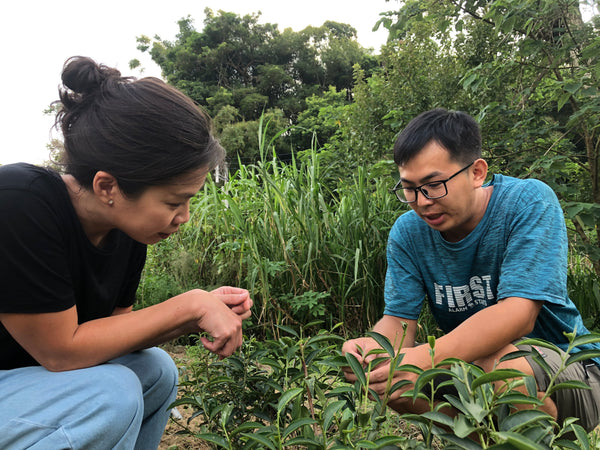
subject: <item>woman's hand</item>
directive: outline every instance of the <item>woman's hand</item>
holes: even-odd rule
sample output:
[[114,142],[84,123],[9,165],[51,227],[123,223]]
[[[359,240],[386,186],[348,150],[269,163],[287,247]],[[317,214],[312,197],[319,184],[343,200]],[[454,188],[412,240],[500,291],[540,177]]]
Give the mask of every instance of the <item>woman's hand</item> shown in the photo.
[[199,329],[207,333],[210,337],[201,337],[200,340],[206,349],[216,354],[222,358],[230,356],[242,345],[243,334],[242,333],[242,322],[244,314],[240,314],[233,309],[240,310],[244,308],[243,303],[245,302],[239,300],[241,293],[233,294],[223,293],[223,288],[218,288],[217,293],[198,290],[188,292],[188,294],[199,295],[203,305],[203,312],[196,324]]
[[253,302],[248,291],[245,289],[227,286],[222,286],[210,292],[221,300],[226,305],[243,320],[248,318],[252,315],[250,310],[253,305]]

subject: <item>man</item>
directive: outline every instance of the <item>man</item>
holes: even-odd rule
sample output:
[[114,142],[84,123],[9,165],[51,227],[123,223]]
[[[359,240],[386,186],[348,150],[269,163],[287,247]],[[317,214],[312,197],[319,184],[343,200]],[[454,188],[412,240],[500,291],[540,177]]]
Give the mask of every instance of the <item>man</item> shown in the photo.
[[[513,343],[526,336],[544,339],[566,349],[568,343],[564,333],[576,329],[578,335],[588,334],[579,313],[567,294],[566,277],[568,244],[563,214],[555,194],[548,186],[537,180],[521,180],[496,174],[486,183],[488,165],[481,157],[481,137],[479,125],[466,113],[436,109],[424,113],[413,120],[399,136],[394,147],[394,159],[399,168],[400,180],[394,189],[399,200],[410,205],[413,210],[400,216],[391,230],[388,243],[384,315],[373,329],[399,345],[405,324],[406,334],[402,347],[403,364],[413,364],[424,369],[431,368],[429,346],[415,344],[417,321],[423,302],[426,298],[439,327],[446,333],[435,342],[435,363],[452,356],[473,363],[488,371],[498,368],[512,368],[535,377],[540,393],[545,391],[548,379],[541,367],[529,356],[498,363],[502,355],[518,350]],[[599,359],[571,365],[561,379],[577,379],[589,384],[595,389],[558,391],[557,395],[547,399],[541,409],[561,420],[567,417],[579,417],[581,425],[589,431],[599,423],[600,381]],[[399,412],[423,413],[429,409],[425,402],[400,397],[398,391],[388,404]],[[360,362],[367,363],[361,355],[378,346],[372,338],[360,338],[345,342],[342,351],[354,354]],[[383,394],[389,369],[382,363],[371,371],[370,386],[379,394]],[[546,361],[555,371],[560,363],[560,355],[544,350]],[[415,382],[416,374],[396,372],[394,382],[404,378]],[[351,382],[357,378],[348,368],[346,376]]]

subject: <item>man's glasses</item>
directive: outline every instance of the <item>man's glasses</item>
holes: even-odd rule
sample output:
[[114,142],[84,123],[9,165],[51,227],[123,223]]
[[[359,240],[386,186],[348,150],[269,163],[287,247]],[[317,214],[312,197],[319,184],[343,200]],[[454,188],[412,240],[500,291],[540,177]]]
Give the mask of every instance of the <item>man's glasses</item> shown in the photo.
[[448,194],[446,183],[453,178],[474,164],[474,162],[472,162],[445,180],[440,180],[431,182],[415,187],[401,187],[401,180],[397,183],[391,191],[395,194],[399,201],[403,203],[412,203],[416,201],[418,191],[427,199],[438,199],[444,197]]

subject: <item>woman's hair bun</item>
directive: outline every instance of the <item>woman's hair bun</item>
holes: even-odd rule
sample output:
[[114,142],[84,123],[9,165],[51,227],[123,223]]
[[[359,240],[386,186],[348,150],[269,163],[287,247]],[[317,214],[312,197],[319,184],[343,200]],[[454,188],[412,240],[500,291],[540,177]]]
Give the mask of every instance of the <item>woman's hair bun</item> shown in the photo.
[[121,73],[116,69],[102,64],[98,64],[89,57],[75,56],[68,59],[64,65],[62,75],[62,81],[64,86],[75,93],[82,94],[87,94],[92,93],[98,90],[107,79],[117,79],[121,77]]

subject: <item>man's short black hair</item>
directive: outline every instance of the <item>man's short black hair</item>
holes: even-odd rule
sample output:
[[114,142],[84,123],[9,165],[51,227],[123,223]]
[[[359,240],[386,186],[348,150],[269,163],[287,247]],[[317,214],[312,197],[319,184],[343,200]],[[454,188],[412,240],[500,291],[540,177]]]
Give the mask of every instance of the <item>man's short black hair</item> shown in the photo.
[[481,132],[478,123],[469,115],[460,111],[450,111],[442,108],[438,108],[423,113],[413,119],[399,135],[394,146],[394,160],[397,166],[402,166],[419,153],[429,142],[434,141],[449,152],[452,160],[466,164],[470,163],[481,157]]

